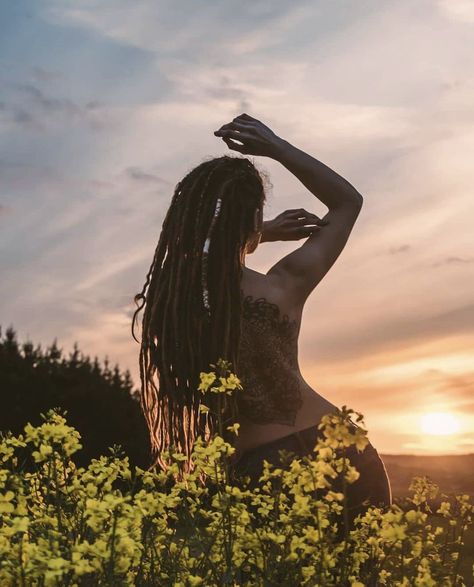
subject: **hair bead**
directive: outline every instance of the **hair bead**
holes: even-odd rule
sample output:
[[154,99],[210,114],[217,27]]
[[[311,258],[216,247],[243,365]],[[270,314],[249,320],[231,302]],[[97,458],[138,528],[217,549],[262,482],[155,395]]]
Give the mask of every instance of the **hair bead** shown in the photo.
[[220,196],[216,201],[216,205],[213,217],[209,227],[208,234],[204,244],[203,250],[202,261],[202,279],[203,301],[204,306],[210,317],[210,310],[209,297],[207,277],[208,259],[208,255],[210,244],[211,238],[211,234],[218,216],[219,216],[221,207],[222,199]]

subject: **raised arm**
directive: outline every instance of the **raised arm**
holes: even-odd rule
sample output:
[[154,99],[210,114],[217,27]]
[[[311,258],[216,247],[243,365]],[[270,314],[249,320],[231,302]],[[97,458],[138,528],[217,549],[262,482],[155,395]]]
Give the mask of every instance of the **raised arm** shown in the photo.
[[[221,136],[229,147],[244,154],[267,156],[277,160],[301,181],[306,188],[328,207],[329,211],[323,218],[329,224],[314,231],[301,246],[278,261],[267,273],[277,287],[282,290],[295,306],[302,306],[309,295],[333,265],[345,246],[362,206],[363,199],[360,193],[346,180],[321,162],[274,134],[267,126],[246,114],[242,114],[216,132],[216,136]],[[301,209],[301,217],[306,212]]]
[[341,253],[345,246],[362,207],[363,197],[351,184],[324,164],[285,141],[281,145],[275,158],[300,180],[311,192],[327,206],[329,211],[322,219],[328,221],[328,225],[312,233],[301,246],[281,259],[266,274],[273,277],[291,297],[295,304],[302,305],[310,294],[331,268]]

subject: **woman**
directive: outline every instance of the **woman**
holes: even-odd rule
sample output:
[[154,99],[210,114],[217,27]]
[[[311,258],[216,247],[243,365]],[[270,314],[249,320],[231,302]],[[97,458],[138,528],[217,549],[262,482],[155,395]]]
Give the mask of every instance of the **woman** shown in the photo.
[[[265,190],[261,175],[248,158],[225,156],[205,161],[190,172],[177,185],[143,290],[134,300],[143,300],[133,318],[146,303],[142,324],[140,370],[142,387],[141,402],[150,433],[153,465],[167,466],[162,452],[172,445],[186,454],[188,466],[192,466],[190,456],[196,436],[207,438],[217,429],[217,409],[228,422],[240,422],[239,437],[231,439],[237,449],[236,472],[250,476],[251,483],[257,483],[264,459],[279,464],[279,449],[291,450],[299,455],[311,454],[319,433],[317,426],[323,415],[337,408],[311,388],[302,377],[298,364],[297,343],[303,308],[307,298],[335,262],[345,245],[362,206],[362,196],[343,178],[323,164],[276,135],[260,121],[246,114],[242,114],[215,132],[231,150],[247,155],[270,157],[282,164],[328,207],[324,220],[303,209],[288,210],[267,223],[263,221]],[[384,465],[374,447],[370,443],[362,454],[354,450],[350,458],[362,476],[351,486],[350,505],[355,515],[364,499],[378,506],[391,504],[390,487]],[[219,358],[229,359],[242,383],[243,391],[232,396],[203,398],[198,389],[200,374]],[[296,240],[307,237],[302,245],[281,259],[264,275],[245,266],[245,255],[253,252],[260,242],[275,240]],[[199,411],[201,401],[207,401],[209,412]]]

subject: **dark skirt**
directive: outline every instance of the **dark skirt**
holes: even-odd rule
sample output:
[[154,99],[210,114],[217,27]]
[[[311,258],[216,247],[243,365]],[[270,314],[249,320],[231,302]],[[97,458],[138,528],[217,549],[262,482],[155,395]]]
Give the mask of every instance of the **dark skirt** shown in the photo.
[[[348,517],[351,528],[354,519],[358,514],[363,513],[371,506],[386,508],[392,504],[392,497],[390,484],[385,466],[377,451],[370,442],[362,452],[358,452],[355,446],[346,447],[346,455],[352,465],[355,466],[360,475],[356,481],[346,486]],[[282,467],[279,454],[280,450],[291,451],[298,458],[315,455],[313,449],[317,441],[323,435],[316,425],[304,430],[270,442],[248,451],[244,452],[234,465],[233,470],[236,482],[242,476],[250,476],[249,488],[254,488],[258,485],[258,481],[263,469],[263,461],[265,460],[277,467]],[[332,490],[342,492],[342,480],[340,475],[333,482]]]

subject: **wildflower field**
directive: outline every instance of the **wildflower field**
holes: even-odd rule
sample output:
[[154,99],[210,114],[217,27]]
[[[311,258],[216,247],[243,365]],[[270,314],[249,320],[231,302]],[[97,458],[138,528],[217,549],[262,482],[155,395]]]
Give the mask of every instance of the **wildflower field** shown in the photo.
[[[40,426],[26,425],[22,434],[3,433],[0,442],[0,586],[199,586],[379,586],[472,586],[473,562],[467,555],[465,540],[472,541],[472,506],[468,495],[440,495],[436,485],[424,477],[413,478],[409,496],[383,510],[369,506],[350,528],[345,522],[346,489],[359,475],[344,454],[350,444],[362,451],[368,442],[361,415],[345,407],[324,417],[320,426],[324,434],[310,458],[288,460],[284,467],[265,466],[259,487],[250,491],[245,482],[232,484],[229,464],[236,449],[218,433],[207,443],[198,440],[193,453],[194,471],[182,475],[183,454],[170,450],[168,471],[132,469],[120,446],[111,447],[110,454],[91,461],[87,467],[77,467],[70,457],[81,448],[80,435],[57,409],[46,413]],[[201,374],[201,393],[238,393],[242,386],[225,361],[219,361],[214,372]],[[331,489],[336,478],[342,479],[343,493]],[[359,426],[353,433],[347,423],[355,416]],[[227,428],[238,435],[238,423]]]

